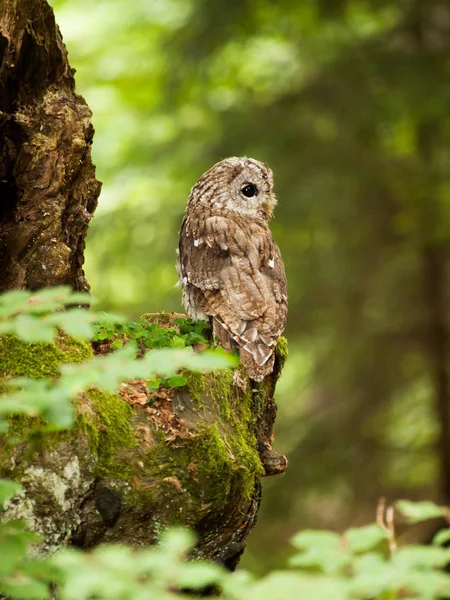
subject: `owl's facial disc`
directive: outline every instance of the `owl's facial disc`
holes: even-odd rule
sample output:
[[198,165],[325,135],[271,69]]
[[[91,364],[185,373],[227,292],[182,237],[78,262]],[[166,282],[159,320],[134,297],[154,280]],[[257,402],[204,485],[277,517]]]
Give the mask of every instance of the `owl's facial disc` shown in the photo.
[[276,204],[276,199],[272,190],[272,174],[263,164],[251,159],[240,159],[240,169],[231,182],[231,202],[227,203],[229,208],[250,216],[253,215],[269,219]]

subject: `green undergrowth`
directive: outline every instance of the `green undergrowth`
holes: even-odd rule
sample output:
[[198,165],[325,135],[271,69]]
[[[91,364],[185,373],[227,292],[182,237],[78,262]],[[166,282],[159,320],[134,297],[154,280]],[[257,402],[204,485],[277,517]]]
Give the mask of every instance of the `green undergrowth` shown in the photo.
[[103,344],[108,344],[111,349],[116,349],[131,341],[136,343],[141,354],[149,349],[168,347],[175,348],[182,348],[202,343],[206,348],[209,344],[206,332],[209,328],[209,324],[204,321],[196,321],[188,318],[174,317],[169,313],[161,313],[155,314],[150,313],[143,315],[137,322],[113,323],[104,323],[94,324],[94,333],[93,342],[99,342]]
[[[137,321],[115,323],[111,322],[94,323],[94,335],[93,339],[94,347],[102,345],[102,352],[106,348],[110,350],[119,349],[131,341],[137,345],[139,355],[143,355],[148,350],[159,348],[182,348],[199,345],[203,350],[210,346],[207,335],[210,325],[206,322],[180,317],[175,317],[169,313],[147,313]],[[160,388],[172,388],[185,386],[187,382],[185,376],[174,374],[169,377],[161,377],[154,375],[146,382],[150,391],[156,391]]]

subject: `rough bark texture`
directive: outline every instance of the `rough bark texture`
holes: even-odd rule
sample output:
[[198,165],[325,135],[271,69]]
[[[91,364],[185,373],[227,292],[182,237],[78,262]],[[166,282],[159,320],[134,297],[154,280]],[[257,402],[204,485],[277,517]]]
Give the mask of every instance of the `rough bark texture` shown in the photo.
[[[9,436],[0,437],[0,476],[19,481],[25,490],[7,503],[2,517],[8,519],[24,518],[33,529],[41,534],[43,541],[35,548],[38,554],[51,553],[63,545],[75,545],[86,549],[105,542],[120,542],[135,546],[154,544],[163,529],[171,525],[189,526],[197,531],[199,539],[194,556],[219,562],[233,570],[244,549],[248,535],[256,520],[264,471],[258,448],[258,440],[270,441],[276,409],[273,397],[273,389],[286,355],[285,341],[281,339],[277,347],[276,370],[256,390],[243,369],[218,371],[207,374],[186,371],[187,385],[153,396],[149,406],[144,382],[131,382],[123,385],[119,395],[108,394],[93,388],[76,400],[77,423],[73,430],[39,435],[40,421],[21,417],[12,418]],[[7,335],[0,339],[0,385],[4,376],[51,376],[57,373],[59,363],[85,361],[92,353],[90,345],[61,336],[56,346],[45,344],[27,345]],[[160,325],[168,325],[167,314],[157,316]],[[11,445],[14,438],[22,441]]]
[[51,8],[44,0],[1,0],[0,6],[0,292],[16,288],[36,289],[52,285],[69,284],[75,289],[85,291],[89,288],[82,269],[83,262],[84,240],[89,222],[95,210],[100,189],[90,155],[93,133],[91,113],[84,100],[75,93],[73,72],[68,63],[67,54]]

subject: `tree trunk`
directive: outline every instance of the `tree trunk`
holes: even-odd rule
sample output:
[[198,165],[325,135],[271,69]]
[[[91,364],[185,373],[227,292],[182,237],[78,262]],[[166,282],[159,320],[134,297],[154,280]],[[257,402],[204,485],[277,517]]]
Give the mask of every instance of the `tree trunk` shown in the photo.
[[[9,436],[22,440],[18,445],[0,437],[0,476],[20,481],[25,491],[12,499],[5,508],[4,518],[23,518],[43,537],[35,552],[45,554],[67,544],[88,548],[103,542],[122,542],[137,546],[153,544],[165,526],[176,524],[193,527],[200,535],[195,555],[235,567],[258,514],[262,475],[285,471],[286,460],[271,449],[270,443],[276,411],[273,392],[286,355],[285,341],[279,341],[274,372],[259,385],[249,380],[243,370],[214,372],[209,374],[187,373],[188,386],[168,392],[149,406],[143,381],[123,385],[119,396],[92,389],[76,400],[76,427],[70,431],[39,435],[39,422],[13,417]],[[67,283],[77,290],[89,290],[82,268],[85,235],[97,202],[101,185],[96,181],[90,153],[93,133],[90,111],[83,99],[74,92],[74,78],[52,11],[45,0],[0,0],[0,292],[18,288],[34,289]],[[56,376],[59,362],[76,362],[93,356],[90,346],[62,336],[56,346],[47,344],[27,345],[10,336],[0,338],[0,379],[13,375],[33,377]],[[158,322],[167,324],[167,316],[159,315]]]
[[76,94],[73,73],[68,63],[67,54],[51,8],[45,0],[1,0],[0,8],[0,292],[18,288],[37,289],[53,285],[68,284],[81,292],[89,289],[82,267],[83,261],[84,242],[89,222],[95,210],[100,189],[91,160],[91,144],[94,131],[91,122],[91,113],[83,98]]
[[428,302],[429,313],[428,318],[429,331],[427,348],[430,366],[430,381],[434,391],[434,407],[438,429],[438,437],[436,441],[436,453],[438,458],[439,466],[441,500],[447,504],[450,503],[450,389],[448,367],[448,337],[446,329],[447,305],[445,290],[446,272],[447,266],[445,253],[431,244],[424,249],[424,264],[425,296]]

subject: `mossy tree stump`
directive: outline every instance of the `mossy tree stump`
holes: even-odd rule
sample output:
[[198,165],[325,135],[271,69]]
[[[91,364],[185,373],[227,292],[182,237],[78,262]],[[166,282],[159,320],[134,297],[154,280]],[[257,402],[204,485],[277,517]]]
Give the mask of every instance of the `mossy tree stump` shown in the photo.
[[[277,347],[277,371],[255,390],[242,368],[208,373],[185,372],[186,386],[151,394],[143,381],[124,383],[117,394],[109,394],[93,387],[75,400],[76,422],[73,430],[40,435],[40,423],[28,418],[12,418],[10,434],[0,440],[0,476],[20,481],[25,491],[11,500],[4,511],[4,518],[23,518],[44,538],[36,550],[43,554],[54,551],[62,545],[74,545],[87,548],[106,542],[119,542],[137,546],[153,545],[163,529],[171,525],[189,526],[197,531],[199,540],[194,556],[218,561],[233,569],[244,548],[247,537],[256,519],[260,497],[260,484],[264,471],[258,451],[257,440],[272,431],[275,408],[273,397],[274,384],[285,358],[285,346],[282,340]],[[19,376],[39,377],[56,375],[59,363],[84,361],[93,354],[89,344],[61,336],[54,346],[46,344],[27,345],[11,337],[0,338],[0,377]]]

